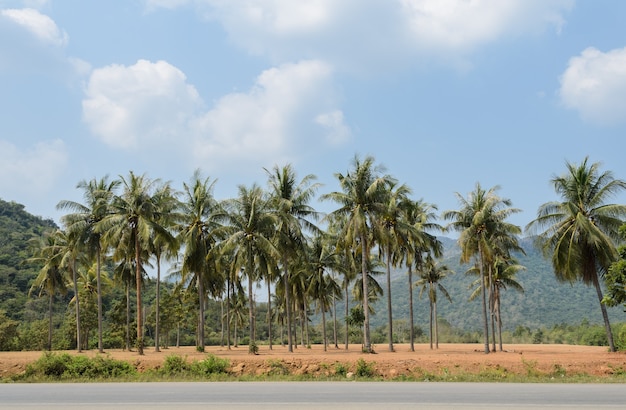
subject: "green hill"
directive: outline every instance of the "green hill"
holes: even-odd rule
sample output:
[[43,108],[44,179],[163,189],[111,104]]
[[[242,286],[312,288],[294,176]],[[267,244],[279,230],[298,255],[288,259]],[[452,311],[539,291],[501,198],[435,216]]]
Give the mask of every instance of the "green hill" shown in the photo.
[[36,276],[36,272],[30,267],[24,265],[23,261],[32,256],[28,248],[28,242],[31,238],[40,236],[47,230],[57,228],[53,221],[34,216],[26,212],[23,205],[12,202],[6,202],[0,198],[0,310],[5,310],[9,318],[19,321],[23,319],[24,309],[31,280]]
[[[535,329],[563,323],[578,324],[585,319],[592,323],[603,323],[595,289],[579,283],[570,284],[558,282],[554,276],[550,261],[544,259],[542,253],[534,247],[532,239],[524,238],[520,242],[527,255],[518,255],[518,261],[527,269],[519,274],[517,279],[525,289],[524,294],[511,290],[504,291],[502,298],[502,320],[504,330],[513,330],[519,326]],[[450,293],[454,303],[450,303],[441,296],[438,300],[438,316],[449,322],[452,326],[467,330],[479,330],[482,325],[481,303],[480,298],[468,303],[470,292],[469,286],[476,277],[465,275],[469,265],[460,266],[459,262],[460,252],[455,240],[441,237],[445,251],[443,261],[456,273],[442,280],[442,284]],[[405,271],[396,270],[393,275],[392,289],[394,321],[398,319],[408,319],[408,283]],[[414,289],[415,316],[416,323],[423,327],[428,321],[428,306],[426,295],[420,300],[417,296],[419,292]],[[387,312],[385,299],[381,299],[373,305],[377,312],[372,318],[372,326],[376,327],[386,324]],[[610,317],[613,322],[624,322],[626,315],[620,307],[609,309]],[[379,282],[384,283],[384,277],[379,277]]]

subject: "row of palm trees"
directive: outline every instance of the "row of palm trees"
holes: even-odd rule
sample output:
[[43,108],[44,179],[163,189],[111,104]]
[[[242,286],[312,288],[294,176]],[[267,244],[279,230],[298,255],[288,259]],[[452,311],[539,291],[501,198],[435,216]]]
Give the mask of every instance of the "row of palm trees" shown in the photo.
[[[412,201],[410,188],[394,179],[371,157],[355,157],[348,172],[335,174],[341,190],[320,195],[320,200],[336,203],[338,207],[327,215],[320,215],[311,205],[319,188],[312,174],[299,180],[291,164],[266,171],[268,181],[267,190],[257,185],[239,186],[237,198],[218,201],[213,194],[214,182],[197,171],[179,193],[170,184],[132,173],[111,182],[107,177],[77,184],[84,194],[84,202],[61,201],[57,207],[70,212],[62,217],[63,229],[56,232],[34,257],[44,266],[34,286],[47,289],[49,295],[62,286],[58,277],[63,272],[72,278],[74,295],[78,295],[77,271],[85,266],[96,266],[98,305],[98,349],[103,352],[102,335],[101,267],[105,258],[115,263],[117,275],[124,281],[129,301],[130,280],[134,282],[136,296],[137,352],[143,354],[142,282],[146,272],[144,267],[155,260],[157,270],[155,349],[159,349],[159,298],[162,261],[168,260],[179,283],[197,294],[198,317],[197,342],[199,349],[204,349],[204,307],[208,297],[226,298],[226,317],[230,318],[231,299],[238,298],[235,291],[247,282],[250,352],[256,352],[254,284],[265,280],[268,291],[268,326],[270,350],[272,346],[272,299],[285,316],[288,351],[293,350],[295,314],[303,325],[307,322],[303,317],[313,303],[322,316],[324,349],[326,345],[326,313],[334,309],[336,299],[343,293],[347,318],[351,284],[355,301],[363,315],[363,351],[372,352],[369,323],[370,302],[384,293],[387,297],[389,350],[393,351],[393,314],[390,276],[392,268],[406,268],[408,275],[410,331],[410,348],[414,351],[412,291],[414,271],[422,278],[418,284],[428,291],[431,308],[431,347],[433,314],[436,322],[436,288],[448,295],[437,283],[450,271],[435,261],[442,255],[442,245],[434,233],[449,230],[458,231],[462,262],[473,264],[467,272],[479,274],[479,288],[473,295],[482,297],[485,352],[489,352],[489,317],[494,351],[497,331],[501,334],[500,291],[509,287],[521,289],[513,276],[522,269],[512,255],[522,251],[518,241],[522,228],[507,222],[507,218],[520,210],[511,207],[511,201],[497,196],[498,186],[486,191],[479,184],[466,198],[458,194],[460,210],[443,212],[442,218],[450,223],[444,228],[436,223],[435,206],[422,200]],[[602,230],[622,220],[626,212],[623,206],[602,204],[607,195],[625,187],[624,183],[604,174],[597,176],[597,166],[588,167],[586,161],[579,167],[589,170],[597,185],[608,185],[591,203],[578,206],[588,211],[588,225],[600,225],[599,230],[609,239],[602,243],[586,234],[576,234],[566,244],[553,238],[562,232],[555,227],[569,219],[567,203],[575,199],[565,196],[561,207],[545,204],[530,228],[551,224],[541,237],[547,252],[555,248],[554,266],[558,276],[564,266],[572,271],[563,277],[576,278],[575,261],[562,262],[562,249],[554,247],[567,245],[573,250],[579,239],[585,237],[594,243],[615,248],[612,233]],[[373,277],[379,263],[385,264],[386,290],[382,289]],[[607,249],[602,259],[594,259],[596,277],[613,255]],[[79,297],[75,297],[78,350],[81,344]],[[597,253],[583,250],[578,255],[578,261]],[[610,225],[601,215],[613,217]],[[275,289],[275,298],[270,297],[272,285]]]

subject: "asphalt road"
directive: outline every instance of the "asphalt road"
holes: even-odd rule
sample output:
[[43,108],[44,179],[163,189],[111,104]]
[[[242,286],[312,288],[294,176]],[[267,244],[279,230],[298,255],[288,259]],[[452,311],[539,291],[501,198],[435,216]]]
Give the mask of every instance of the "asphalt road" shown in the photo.
[[507,409],[626,409],[626,385],[614,384],[528,384],[373,382],[290,382],[159,383],[150,383],[28,384],[0,384],[0,409],[154,409],[303,409],[323,408],[328,409]]

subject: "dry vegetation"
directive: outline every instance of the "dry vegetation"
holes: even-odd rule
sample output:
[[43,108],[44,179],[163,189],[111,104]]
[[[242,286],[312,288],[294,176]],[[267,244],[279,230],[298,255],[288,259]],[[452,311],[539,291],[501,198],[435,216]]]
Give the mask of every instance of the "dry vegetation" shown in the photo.
[[[387,379],[415,378],[419,379],[445,375],[447,379],[454,379],[453,375],[488,374],[494,379],[500,377],[504,379],[509,375],[535,375],[555,377],[586,375],[601,379],[608,379],[626,374],[626,353],[608,353],[607,347],[574,346],[570,345],[507,345],[504,352],[484,354],[482,345],[468,344],[442,344],[438,350],[430,350],[428,345],[419,344],[414,352],[409,351],[408,345],[396,345],[396,352],[387,352],[387,346],[376,346],[376,354],[362,354],[359,345],[351,345],[347,352],[342,344],[338,350],[331,346],[326,353],[318,344],[309,349],[300,347],[289,353],[285,347],[275,345],[273,351],[266,346],[260,346],[259,355],[249,355],[247,346],[228,349],[221,347],[207,347],[205,354],[196,351],[194,347],[171,348],[156,352],[152,349],[145,349],[145,355],[140,356],[135,352],[112,350],[105,352],[110,358],[128,361],[141,372],[160,367],[168,356],[174,355],[183,357],[190,362],[204,359],[209,354],[228,359],[230,363],[229,374],[236,376],[261,376],[273,374],[305,375],[315,378],[333,376],[340,369],[349,374],[355,372],[359,362],[367,364],[377,376]],[[0,379],[24,372],[26,366],[43,356],[41,352],[0,352]],[[96,350],[79,353],[88,356],[97,356]]]

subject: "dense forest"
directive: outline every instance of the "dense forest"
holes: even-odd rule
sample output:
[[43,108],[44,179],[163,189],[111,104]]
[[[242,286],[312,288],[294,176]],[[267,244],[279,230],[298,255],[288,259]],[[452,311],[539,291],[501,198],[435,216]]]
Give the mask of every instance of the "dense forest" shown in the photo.
[[[294,348],[315,343],[360,343],[370,352],[373,345],[433,341],[433,320],[436,342],[482,342],[496,344],[496,337],[507,342],[612,344],[615,331],[618,348],[626,344],[622,307],[608,308],[608,318],[603,318],[592,279],[556,276],[553,264],[538,247],[540,237],[522,237],[520,228],[505,222],[514,209],[507,200],[479,187],[455,210],[443,216],[460,235],[457,241],[441,235],[442,227],[435,223],[434,205],[409,199],[410,190],[387,175],[380,174],[369,156],[362,162],[356,157],[353,171],[337,175],[343,191],[324,194],[321,199],[335,202],[339,208],[321,221],[309,204],[317,188],[311,175],[298,182],[292,166],[268,170],[268,188],[240,186],[239,197],[219,202],[212,195],[213,182],[197,173],[178,193],[168,184],[131,173],[127,179],[80,181],[86,203],[60,201],[59,208],[67,211],[60,226],[27,213],[22,205],[0,200],[0,350],[121,348],[143,350],[144,346],[196,345],[200,351],[207,344],[248,345],[252,354],[258,343],[279,344]],[[479,213],[471,210],[476,198],[483,200]],[[602,326],[611,317],[613,333]],[[476,226],[477,215],[485,218]]]

